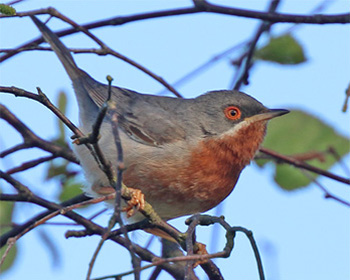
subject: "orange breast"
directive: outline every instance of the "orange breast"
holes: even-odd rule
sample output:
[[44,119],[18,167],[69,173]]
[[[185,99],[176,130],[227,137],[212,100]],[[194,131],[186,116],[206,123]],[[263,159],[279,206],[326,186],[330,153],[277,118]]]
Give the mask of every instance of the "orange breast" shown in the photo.
[[225,136],[203,140],[191,150],[188,157],[184,157],[181,161],[177,156],[167,155],[158,161],[150,160],[133,164],[127,169],[124,175],[124,181],[127,186],[141,189],[145,195],[146,199],[164,219],[168,219],[183,215],[206,211],[214,207],[230,194],[234,187],[243,168],[251,161],[264,138],[266,127],[266,123],[256,123],[242,128],[232,135],[229,134]]

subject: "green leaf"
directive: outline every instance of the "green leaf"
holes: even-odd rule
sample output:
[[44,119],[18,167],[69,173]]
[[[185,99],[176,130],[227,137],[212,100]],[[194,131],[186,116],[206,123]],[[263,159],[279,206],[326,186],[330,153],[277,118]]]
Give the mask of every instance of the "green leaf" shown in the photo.
[[8,5],[4,4],[0,4],[0,13],[6,15],[14,15],[16,14],[16,10],[12,7]]
[[257,50],[254,55],[254,58],[262,60],[269,61],[281,64],[299,64],[306,61],[306,58],[302,47],[292,35],[287,34],[277,37],[272,37],[268,43],[263,47]]
[[[16,244],[12,246],[5,259],[3,264],[1,265],[0,274],[7,270],[8,269],[12,266],[16,258],[17,254],[17,248]],[[8,245],[3,247],[0,250],[0,259],[1,259],[6,250]]]
[[[2,235],[11,229],[12,217],[13,213],[14,203],[12,202],[0,202],[0,235]],[[10,250],[7,255],[4,262],[1,267],[0,272],[3,272],[11,267],[15,259],[17,254],[17,249],[15,244]],[[8,246],[4,246],[0,251],[0,259],[1,259],[7,247]]]
[[61,191],[59,195],[59,200],[64,201],[82,193],[81,189],[82,185],[80,182],[75,179],[78,172],[70,167],[70,164],[65,160],[59,159],[50,162],[48,167],[46,176],[45,180],[51,180],[53,179],[60,183],[61,187]]
[[59,199],[61,202],[69,199],[82,193],[82,185],[73,178],[68,180],[63,184],[61,193],[60,194]]
[[[349,139],[336,133],[332,127],[326,124],[317,118],[299,110],[295,110],[290,113],[280,118],[273,120],[269,123],[267,135],[263,144],[263,147],[274,150],[282,154],[291,155],[303,154],[313,152],[319,152],[323,153],[324,157],[308,160],[308,164],[327,170],[338,161],[331,153],[327,152],[332,147],[340,157],[345,155],[350,152],[350,144]],[[274,178],[277,184],[282,188],[288,190],[292,190],[309,185],[311,180],[302,172],[297,168],[287,164],[275,164],[276,171]],[[269,160],[256,160],[259,166],[265,165]],[[316,178],[318,174],[310,174],[312,178]]]
[[12,216],[13,212],[14,204],[13,202],[2,202],[4,201],[0,202],[0,222],[1,228],[0,226],[1,233],[4,233],[10,229],[11,227],[10,225],[12,221]]
[[47,180],[52,179],[56,177],[66,177],[69,172],[68,173],[67,168],[68,162],[64,160],[65,161],[59,160],[53,160],[55,161],[50,161],[46,177]]

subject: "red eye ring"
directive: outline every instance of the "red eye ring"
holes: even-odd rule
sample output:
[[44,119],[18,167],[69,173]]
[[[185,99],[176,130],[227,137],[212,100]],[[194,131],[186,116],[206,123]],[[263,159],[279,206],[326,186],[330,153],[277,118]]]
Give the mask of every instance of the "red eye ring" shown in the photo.
[[241,116],[241,112],[239,108],[235,106],[229,106],[224,109],[224,111],[225,117],[230,120],[236,120],[240,118]]

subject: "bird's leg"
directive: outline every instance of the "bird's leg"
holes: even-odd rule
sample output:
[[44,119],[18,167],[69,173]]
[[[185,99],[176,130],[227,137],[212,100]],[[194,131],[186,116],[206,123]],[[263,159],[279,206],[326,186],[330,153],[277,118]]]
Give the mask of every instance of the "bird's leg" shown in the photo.
[[[145,205],[145,201],[144,194],[139,189],[127,188],[127,192],[126,196],[131,198],[128,200],[125,199],[127,205],[122,209],[122,211],[127,213],[127,217],[129,218],[135,214],[138,210],[144,210]],[[102,186],[104,187],[98,186],[93,186],[92,189],[94,191],[98,194],[101,195],[107,195],[115,192],[115,189],[109,186]]]

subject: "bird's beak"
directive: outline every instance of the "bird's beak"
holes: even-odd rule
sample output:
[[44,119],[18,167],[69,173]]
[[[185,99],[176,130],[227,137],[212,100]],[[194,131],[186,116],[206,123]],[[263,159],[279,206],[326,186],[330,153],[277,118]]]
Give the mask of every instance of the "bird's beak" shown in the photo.
[[268,109],[267,111],[247,118],[244,120],[251,122],[266,121],[276,117],[278,117],[286,114],[289,113],[289,110],[281,109]]

